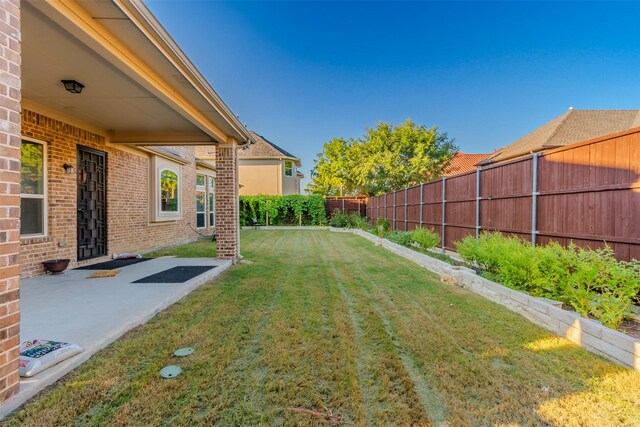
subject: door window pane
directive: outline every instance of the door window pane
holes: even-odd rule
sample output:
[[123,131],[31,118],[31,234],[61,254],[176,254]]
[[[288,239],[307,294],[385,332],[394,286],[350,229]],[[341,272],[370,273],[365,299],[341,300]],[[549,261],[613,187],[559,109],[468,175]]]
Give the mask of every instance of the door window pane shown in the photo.
[[21,143],[21,194],[35,194],[44,195],[44,148],[43,144],[23,140]]
[[21,198],[21,222],[20,231],[21,235],[44,234],[44,199],[40,198]]

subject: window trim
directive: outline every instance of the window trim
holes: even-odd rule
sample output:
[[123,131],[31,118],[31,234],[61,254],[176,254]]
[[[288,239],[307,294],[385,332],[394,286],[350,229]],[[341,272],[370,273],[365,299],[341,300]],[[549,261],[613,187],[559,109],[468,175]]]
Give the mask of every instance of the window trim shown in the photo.
[[[43,195],[25,194],[20,191],[20,202],[23,198],[38,199],[43,200],[43,233],[24,234],[20,234],[20,239],[22,240],[38,238],[44,238],[48,236],[48,171],[47,142],[33,138],[21,136],[21,141],[27,141],[39,144],[43,146],[43,176],[44,180],[43,185]],[[21,175],[20,186],[22,182],[22,177]]]
[[[208,228],[215,227],[216,221],[215,222],[216,217],[215,212],[216,214],[215,197],[215,176],[209,174],[207,181],[206,204],[206,211],[208,214]],[[211,207],[210,202],[210,197],[213,196],[213,208]],[[210,184],[213,183],[213,185]]]
[[[293,173],[294,165],[293,161],[289,160],[284,160],[284,176],[289,177],[293,177]],[[288,162],[291,166],[290,169],[290,173],[287,173],[287,164]]]

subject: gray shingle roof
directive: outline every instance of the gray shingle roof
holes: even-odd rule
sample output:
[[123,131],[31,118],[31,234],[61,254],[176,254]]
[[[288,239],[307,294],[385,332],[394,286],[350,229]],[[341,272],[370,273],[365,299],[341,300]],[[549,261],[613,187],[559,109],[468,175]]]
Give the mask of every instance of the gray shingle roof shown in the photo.
[[297,166],[301,165],[300,159],[253,131],[249,131],[253,138],[255,139],[256,143],[250,145],[245,149],[239,150],[239,159],[264,158],[281,158],[285,157],[294,160]]
[[568,145],[637,127],[640,127],[640,110],[578,110],[570,109],[570,110],[509,145],[497,150],[478,164],[487,165],[512,159],[545,149]]

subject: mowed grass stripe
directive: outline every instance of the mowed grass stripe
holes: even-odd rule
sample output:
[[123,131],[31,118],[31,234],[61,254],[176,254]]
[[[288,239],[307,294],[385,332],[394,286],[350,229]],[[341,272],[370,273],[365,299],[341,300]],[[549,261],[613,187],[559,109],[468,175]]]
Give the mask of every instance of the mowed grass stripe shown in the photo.
[[[365,287],[372,286],[372,295],[377,295],[379,303],[387,307],[389,317],[424,371],[426,376],[435,379],[452,412],[450,421],[455,425],[499,424],[504,422],[544,424],[567,419],[581,420],[577,425],[639,425],[638,412],[640,400],[626,392],[613,408],[602,404],[589,407],[595,399],[610,397],[610,390],[600,389],[594,394],[593,382],[605,379],[610,386],[612,377],[638,385],[639,374],[617,366],[537,327],[516,314],[465,290],[430,280],[433,276],[408,262],[379,248],[363,251],[347,248],[354,258],[363,277],[360,283]],[[565,405],[562,411],[554,410],[568,398],[583,402],[572,409]],[[357,248],[366,241],[349,236]],[[584,399],[575,399],[575,395],[582,395]]]
[[[242,253],[254,263],[238,265],[97,354],[92,359],[23,408],[4,424],[18,425],[98,425],[316,425],[330,422],[305,414],[292,413],[288,408],[298,406],[345,416],[345,425],[497,425],[640,426],[640,374],[614,365],[534,326],[518,315],[465,290],[440,283],[435,275],[356,236],[316,231],[252,231],[242,232]],[[163,365],[179,363],[185,373],[175,381],[160,380],[157,372]],[[170,353],[185,345],[196,347],[196,354],[177,361]]]
[[373,307],[360,295],[359,290],[362,284],[362,278],[357,273],[357,264],[353,260],[353,254],[348,255],[339,249],[339,245],[332,245],[333,262],[331,266],[334,272],[336,280],[341,286],[343,295],[349,307],[353,325],[357,332],[356,338],[358,363],[360,371],[360,381],[364,396],[365,412],[368,424],[403,424],[416,423],[422,425],[431,425],[424,407],[421,403],[409,374],[402,364],[401,358],[397,352],[392,339],[386,332],[384,322]]

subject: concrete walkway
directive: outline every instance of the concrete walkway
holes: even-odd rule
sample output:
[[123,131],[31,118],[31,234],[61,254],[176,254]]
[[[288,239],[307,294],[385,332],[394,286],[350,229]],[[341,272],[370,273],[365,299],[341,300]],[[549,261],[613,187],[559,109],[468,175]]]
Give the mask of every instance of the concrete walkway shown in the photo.
[[[163,257],[121,268],[118,275],[109,278],[87,279],[95,270],[68,270],[60,275],[35,277],[21,281],[21,342],[32,339],[54,340],[78,344],[84,347],[85,351],[30,378],[21,378],[20,391],[0,407],[0,419],[10,413],[48,385],[53,383],[87,360],[95,353],[115,340],[129,330],[147,321],[156,314],[182,298],[196,288],[215,277],[232,265],[231,261],[224,261],[208,258],[184,258]],[[178,266],[210,266],[216,267],[184,283],[172,284],[143,283],[133,284],[135,280]]]

